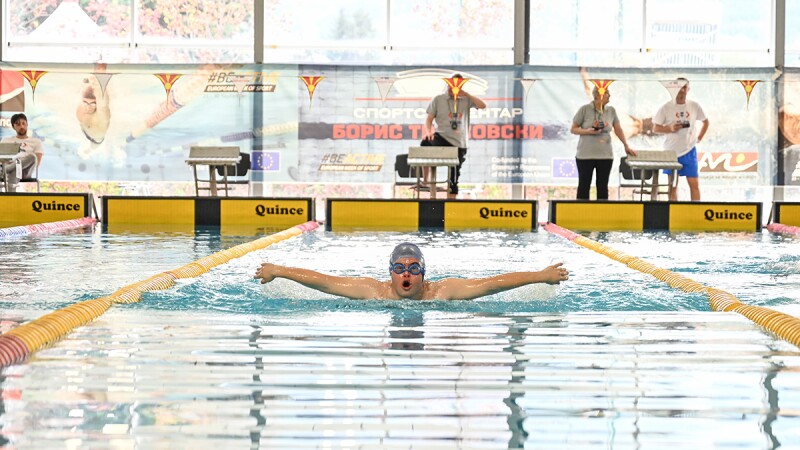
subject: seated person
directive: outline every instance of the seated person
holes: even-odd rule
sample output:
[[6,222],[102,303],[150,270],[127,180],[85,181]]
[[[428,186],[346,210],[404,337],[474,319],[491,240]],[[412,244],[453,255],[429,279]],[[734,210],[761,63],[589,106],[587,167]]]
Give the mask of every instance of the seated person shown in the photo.
[[[20,178],[27,178],[31,177],[43,154],[43,144],[39,139],[28,136],[28,123],[27,118],[23,113],[13,114],[11,120],[12,126],[17,135],[1,139],[3,143],[15,143],[20,144],[20,152],[14,160],[4,164],[2,173],[7,179],[9,188],[9,192],[16,192]],[[20,177],[17,173],[17,165],[19,162],[22,172]]]
[[287,267],[264,262],[253,277],[261,280],[262,284],[270,282],[277,278],[285,278],[317,290],[333,295],[356,299],[370,299],[393,300],[407,299],[418,300],[449,300],[472,299],[501,292],[534,283],[557,284],[568,279],[569,271],[560,263],[549,266],[539,272],[515,272],[479,279],[446,278],[436,281],[425,281],[425,261],[420,249],[412,243],[401,243],[395,247],[389,258],[390,281],[382,281],[369,277],[346,277],[329,275],[306,269]]

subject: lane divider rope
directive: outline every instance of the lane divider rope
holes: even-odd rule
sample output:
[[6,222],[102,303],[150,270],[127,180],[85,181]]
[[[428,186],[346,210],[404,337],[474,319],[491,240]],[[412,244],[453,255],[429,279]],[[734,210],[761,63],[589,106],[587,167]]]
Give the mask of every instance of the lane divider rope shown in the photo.
[[796,235],[800,235],[800,227],[799,227],[777,223],[772,223],[767,225],[767,230],[774,233],[791,234]]
[[0,228],[0,238],[17,237],[25,236],[31,234],[45,232],[51,232],[83,227],[94,225],[98,221],[92,217],[85,217],[83,218],[60,221],[3,228]]
[[174,285],[176,279],[191,278],[207,272],[213,268],[256,250],[260,250],[276,243],[315,229],[319,227],[319,223],[311,221],[290,228],[277,233],[212,254],[174,270],[168,271],[122,288],[108,296],[79,302],[52,312],[15,328],[0,336],[0,369],[23,361],[33,353],[59,340],[76,328],[92,321],[104,313],[114,304],[140,302],[142,292],[168,289]]
[[542,226],[546,231],[564,238],[578,245],[595,251],[641,272],[649,274],[673,287],[691,293],[702,293],[708,296],[711,308],[715,311],[732,311],[740,314],[774,334],[800,348],[800,319],[793,316],[763,307],[746,305],[733,295],[723,290],[703,285],[682,275],[673,272],[653,265],[639,258],[632,256],[588,238],[582,236],[572,231],[551,223],[547,223]]

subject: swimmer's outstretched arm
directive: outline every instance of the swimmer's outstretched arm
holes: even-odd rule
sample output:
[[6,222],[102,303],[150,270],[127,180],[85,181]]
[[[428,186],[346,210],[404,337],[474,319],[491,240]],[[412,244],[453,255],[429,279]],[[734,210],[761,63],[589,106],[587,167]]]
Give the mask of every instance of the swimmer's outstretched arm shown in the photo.
[[569,272],[566,268],[562,267],[562,263],[557,263],[537,272],[515,272],[479,279],[466,279],[450,278],[439,281],[437,287],[436,298],[447,299],[472,299],[494,294],[526,285],[537,283],[558,284],[562,281],[568,280]]
[[329,275],[311,270],[277,265],[269,263],[263,263],[253,278],[260,279],[262,284],[270,282],[277,278],[284,278],[314,289],[333,295],[357,299],[372,299],[385,297],[385,284],[373,278],[363,277],[344,277]]

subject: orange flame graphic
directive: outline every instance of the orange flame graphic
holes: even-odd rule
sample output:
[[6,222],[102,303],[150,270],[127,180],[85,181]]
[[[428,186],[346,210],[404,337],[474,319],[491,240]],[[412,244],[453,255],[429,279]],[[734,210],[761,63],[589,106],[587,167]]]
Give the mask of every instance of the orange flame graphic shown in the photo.
[[35,92],[37,85],[38,81],[48,72],[44,71],[30,70],[19,71],[19,73],[29,82],[32,91],[32,95],[35,100]]
[[[601,79],[591,79],[590,82],[597,88],[599,96],[602,98],[605,94],[610,86],[615,80]],[[600,108],[601,113],[603,111],[603,107],[602,102]]]
[[454,112],[457,112],[457,100],[460,93],[463,87],[470,79],[468,78],[458,78],[453,77],[449,78],[442,78],[447,84],[452,91],[453,92],[453,96],[456,101],[454,105]]
[[182,75],[180,74],[176,74],[158,73],[153,75],[158,78],[161,82],[165,89],[167,97],[169,98],[170,91],[171,91],[175,83]]
[[744,89],[746,94],[747,104],[747,109],[749,109],[749,103],[751,94],[753,90],[756,85],[761,80],[736,80],[740,82]]
[[309,95],[309,108],[311,108],[311,104],[313,97],[314,92],[319,84],[325,77],[323,76],[300,76],[299,78],[303,81],[307,88]]

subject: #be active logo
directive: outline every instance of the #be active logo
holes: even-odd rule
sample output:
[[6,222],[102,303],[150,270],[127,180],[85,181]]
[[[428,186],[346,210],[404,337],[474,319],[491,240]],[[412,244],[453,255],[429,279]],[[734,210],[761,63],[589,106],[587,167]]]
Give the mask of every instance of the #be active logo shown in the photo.
[[277,82],[279,76],[279,72],[246,72],[225,71],[221,72],[213,72],[209,75],[206,86],[204,91],[210,93],[229,93],[258,92],[271,93],[275,91]]

